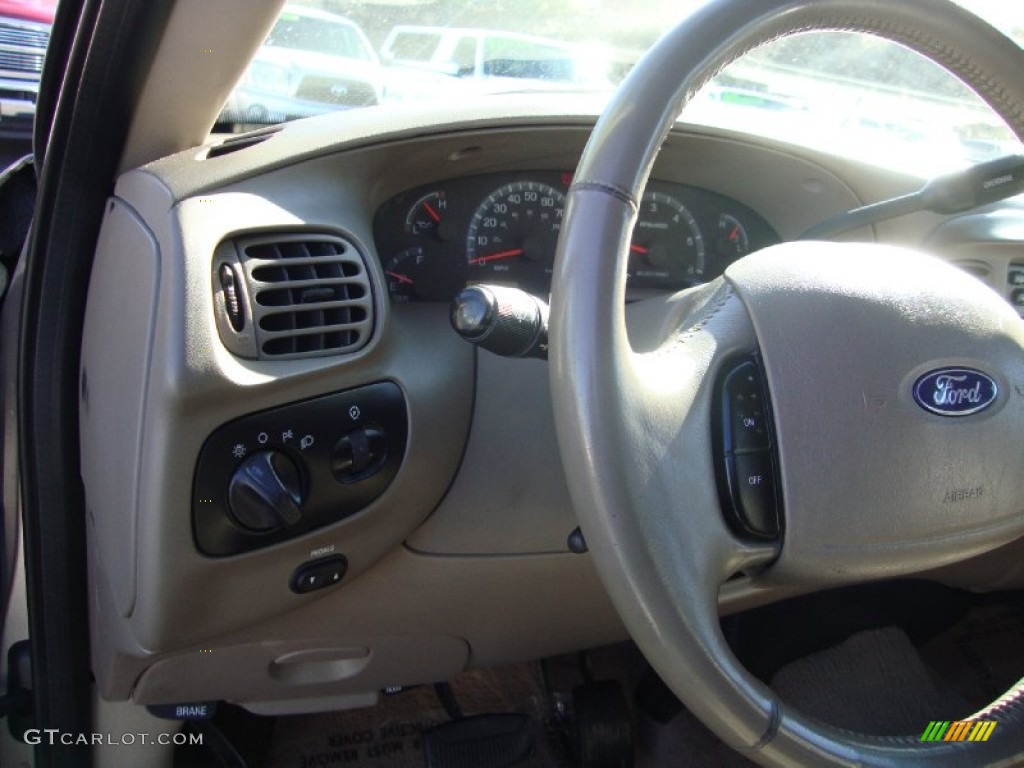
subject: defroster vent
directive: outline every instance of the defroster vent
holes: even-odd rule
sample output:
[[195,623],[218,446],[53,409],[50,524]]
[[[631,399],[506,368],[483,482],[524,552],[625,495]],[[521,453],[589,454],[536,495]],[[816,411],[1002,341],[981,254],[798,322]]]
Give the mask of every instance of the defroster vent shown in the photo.
[[353,243],[337,236],[304,233],[243,237],[221,245],[215,256],[213,278],[218,327],[225,346],[238,356],[262,359],[291,359],[351,353],[363,347],[369,340],[373,327],[373,299],[363,257]]

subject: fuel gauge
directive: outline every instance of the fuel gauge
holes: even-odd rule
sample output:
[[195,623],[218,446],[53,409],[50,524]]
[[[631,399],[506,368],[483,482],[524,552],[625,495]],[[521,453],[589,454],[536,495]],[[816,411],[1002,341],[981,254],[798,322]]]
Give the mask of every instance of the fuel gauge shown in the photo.
[[737,218],[729,214],[723,213],[719,217],[714,247],[717,254],[729,260],[729,262],[744,256],[750,251],[748,235],[745,228]]
[[419,198],[410,208],[405,219],[405,229],[407,233],[417,236],[432,236],[443,241],[455,239],[456,234],[454,225],[448,219],[448,201],[445,191],[433,191]]
[[396,301],[408,301],[417,296],[418,282],[424,260],[424,248],[414,247],[405,250],[391,257],[384,262],[384,269],[389,293]]
[[456,256],[439,254],[431,254],[428,259],[428,251],[422,247],[410,247],[384,260],[383,264],[388,292],[393,301],[401,302],[418,301],[450,301],[464,285],[465,279],[461,269],[461,259]]

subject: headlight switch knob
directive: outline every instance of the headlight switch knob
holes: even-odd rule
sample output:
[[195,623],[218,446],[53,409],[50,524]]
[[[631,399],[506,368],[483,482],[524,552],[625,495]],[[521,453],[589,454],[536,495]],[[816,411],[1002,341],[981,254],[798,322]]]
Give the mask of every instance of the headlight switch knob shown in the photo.
[[303,500],[301,473],[293,460],[282,451],[269,450],[256,453],[246,458],[233,473],[229,482],[228,499],[231,515],[239,525],[253,532],[272,532],[296,524],[301,518],[301,507]]

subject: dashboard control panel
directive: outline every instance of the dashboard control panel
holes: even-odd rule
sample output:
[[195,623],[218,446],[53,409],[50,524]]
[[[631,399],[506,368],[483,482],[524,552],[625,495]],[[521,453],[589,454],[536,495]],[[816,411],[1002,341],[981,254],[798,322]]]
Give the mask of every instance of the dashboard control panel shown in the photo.
[[406,450],[408,420],[404,396],[396,383],[382,382],[256,413],[225,424],[208,437],[200,452],[193,487],[192,521],[196,547],[205,554],[218,557],[236,554],[283,541],[355,514],[383,493],[397,474]]
[[[411,189],[382,204],[374,219],[374,239],[393,301],[449,301],[468,284],[485,283],[515,287],[543,297],[549,293],[556,246],[572,176],[570,172],[541,171],[526,173],[497,173],[450,180]],[[677,290],[718,277],[730,263],[749,252],[781,241],[760,215],[730,198],[697,188],[652,179],[642,198],[631,244],[627,286],[632,292]]]

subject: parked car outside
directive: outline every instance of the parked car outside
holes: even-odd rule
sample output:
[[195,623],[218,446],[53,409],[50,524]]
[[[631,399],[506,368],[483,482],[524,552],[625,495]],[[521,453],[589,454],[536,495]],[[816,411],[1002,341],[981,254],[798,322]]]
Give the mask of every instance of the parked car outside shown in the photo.
[[28,134],[35,109],[44,57],[58,0],[0,0],[0,135]]
[[[425,97],[445,88],[458,94],[516,91],[528,88],[535,91],[570,87],[577,91],[581,89],[609,90],[611,85],[607,75],[608,63],[598,50],[550,38],[484,29],[399,25],[391,30],[381,48],[381,58],[396,70],[415,70],[441,76],[434,79],[434,88],[420,94]],[[415,99],[415,93],[403,93],[398,98]]]
[[228,99],[222,117],[227,122],[250,123],[275,122],[349,108],[371,106],[382,101],[383,73],[378,57],[365,33],[357,24],[342,16],[303,6],[286,6],[263,44],[258,50],[245,74]]

